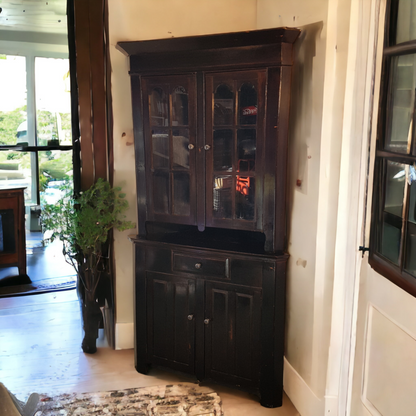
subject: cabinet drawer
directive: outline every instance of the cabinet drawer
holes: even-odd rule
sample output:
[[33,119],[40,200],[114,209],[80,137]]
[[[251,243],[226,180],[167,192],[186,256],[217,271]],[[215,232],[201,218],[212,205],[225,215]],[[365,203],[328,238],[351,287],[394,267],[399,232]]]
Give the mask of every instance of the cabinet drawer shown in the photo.
[[213,276],[219,278],[229,278],[229,258],[208,258],[203,256],[189,255],[173,252],[173,270],[177,272],[193,273],[199,275]]

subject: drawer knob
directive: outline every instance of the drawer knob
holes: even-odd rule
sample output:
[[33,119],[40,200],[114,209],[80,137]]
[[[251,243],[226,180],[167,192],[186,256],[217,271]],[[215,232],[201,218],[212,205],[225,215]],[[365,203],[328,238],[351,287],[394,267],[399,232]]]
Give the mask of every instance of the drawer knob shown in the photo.
[[207,150],[205,151],[210,150],[211,146],[207,144],[204,146],[204,150]]
[[204,320],[204,324],[207,325],[208,325],[210,321],[211,320],[207,318],[205,319]]
[[194,149],[194,145],[192,144],[188,144],[188,149],[190,150]]
[[191,314],[189,315],[188,315],[187,319],[190,321],[192,321],[194,316]]
[[196,263],[195,266],[196,269],[201,269],[202,265],[201,263]]

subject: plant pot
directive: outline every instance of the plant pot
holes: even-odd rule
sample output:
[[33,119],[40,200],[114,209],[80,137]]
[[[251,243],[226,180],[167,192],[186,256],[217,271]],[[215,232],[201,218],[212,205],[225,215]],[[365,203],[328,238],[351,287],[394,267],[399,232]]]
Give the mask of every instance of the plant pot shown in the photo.
[[82,348],[83,352],[91,354],[95,353],[97,351],[96,342],[98,335],[99,326],[102,318],[101,310],[98,303],[93,299],[82,299],[81,302],[84,336],[82,343]]

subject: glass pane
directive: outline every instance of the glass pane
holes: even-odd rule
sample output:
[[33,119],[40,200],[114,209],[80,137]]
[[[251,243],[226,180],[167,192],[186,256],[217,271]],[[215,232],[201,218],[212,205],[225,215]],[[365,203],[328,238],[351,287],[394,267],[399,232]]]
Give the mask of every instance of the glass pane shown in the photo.
[[395,215],[402,218],[403,203],[404,193],[404,189],[406,181],[405,165],[393,162],[387,161],[386,181],[386,185],[384,211]]
[[28,144],[26,119],[27,121],[26,76],[26,61],[25,57],[5,55],[0,55],[0,76],[1,82],[0,105],[0,145],[26,145]]
[[173,168],[182,168],[189,169],[189,147],[188,149],[189,141],[189,135],[187,130],[173,130],[172,142],[173,146]]
[[73,189],[73,179],[72,156],[72,151],[62,151],[54,150],[52,151],[44,151],[38,152],[39,162],[39,186],[41,205],[48,204],[55,204],[61,199],[65,197],[68,193],[72,195]]
[[71,122],[71,103],[70,92],[69,59],[38,58],[38,56],[35,60],[35,77],[37,132],[38,145],[42,146],[47,145],[51,146],[56,145],[72,145]]
[[188,173],[180,172],[175,172],[173,175],[173,194],[174,201],[173,214],[178,215],[190,215],[190,178]]
[[414,167],[410,165],[409,170],[409,183],[411,184],[410,189],[410,197],[409,206],[408,221],[413,223],[416,224],[416,171]]
[[214,95],[214,125],[234,125],[234,93],[231,87],[225,84],[220,84],[217,88]]
[[246,83],[242,85],[240,90],[239,101],[239,109],[240,125],[250,124],[256,124],[257,118],[257,92],[254,86],[250,83]]
[[405,270],[412,274],[416,277],[416,224],[409,223],[408,225],[407,232],[406,249]]
[[188,125],[188,94],[186,90],[183,86],[179,86],[174,89],[172,95],[172,126],[184,125]]
[[153,168],[169,168],[169,136],[168,132],[161,130],[152,130],[152,144],[153,164]]
[[26,188],[24,191],[25,201],[27,204],[36,203],[36,193],[33,189],[33,185],[36,186],[36,178],[33,178],[35,182],[32,186],[32,167],[34,167],[36,163],[36,157],[35,153],[29,152],[5,151],[0,151],[0,189],[8,189],[22,187]]
[[237,176],[236,185],[236,218],[241,219],[250,220],[254,220],[255,210],[255,181],[253,177],[247,177]]
[[168,113],[168,101],[165,92],[160,88],[158,87],[153,89],[149,96],[150,111],[151,125],[156,126],[169,126]]
[[169,172],[164,172],[156,171],[153,175],[153,190],[154,208],[155,212],[167,214],[169,213]]
[[406,42],[407,41],[416,39],[416,0],[399,0],[396,37],[396,43]]
[[213,191],[213,216],[216,218],[232,218],[232,196],[231,192],[232,188],[232,176],[214,176]]
[[233,130],[214,130],[213,135],[213,167],[215,171],[232,171],[233,135]]
[[401,235],[401,228],[402,222],[397,217],[389,216],[385,214],[384,217],[382,232],[382,237],[381,254],[382,254],[394,263],[398,265],[399,258]]
[[256,129],[239,129],[237,132],[237,152],[238,156],[237,169],[238,172],[246,172],[255,170],[256,146]]
[[387,131],[387,135],[385,143],[385,147],[392,151],[408,153],[408,144],[410,142],[412,131],[412,117],[414,109],[415,89],[415,61],[416,55],[412,54],[393,58],[390,79],[390,84],[391,102],[390,106],[391,114],[389,119],[390,127]]

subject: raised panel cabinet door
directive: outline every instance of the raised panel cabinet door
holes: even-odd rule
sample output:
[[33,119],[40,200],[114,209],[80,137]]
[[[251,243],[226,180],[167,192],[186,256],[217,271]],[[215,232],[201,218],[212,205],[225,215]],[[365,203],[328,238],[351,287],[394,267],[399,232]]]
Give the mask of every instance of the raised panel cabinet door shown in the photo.
[[190,373],[194,373],[194,356],[195,322],[194,316],[195,306],[195,281],[191,279],[184,279],[162,274],[147,272],[147,300],[148,362],[172,368],[176,370]]
[[149,220],[164,221],[183,224],[196,224],[196,179],[195,175],[196,141],[196,84],[194,75],[182,75],[180,76],[159,76],[142,78],[143,98],[143,126],[145,139],[146,157],[147,203]]
[[210,226],[253,230],[262,228],[262,173],[263,145],[264,141],[265,91],[266,74],[265,70],[258,70],[208,74],[206,78],[206,128],[204,152],[206,159],[206,225]]
[[205,376],[211,379],[248,387],[258,387],[259,382],[261,303],[261,289],[210,282],[206,282],[205,302]]

